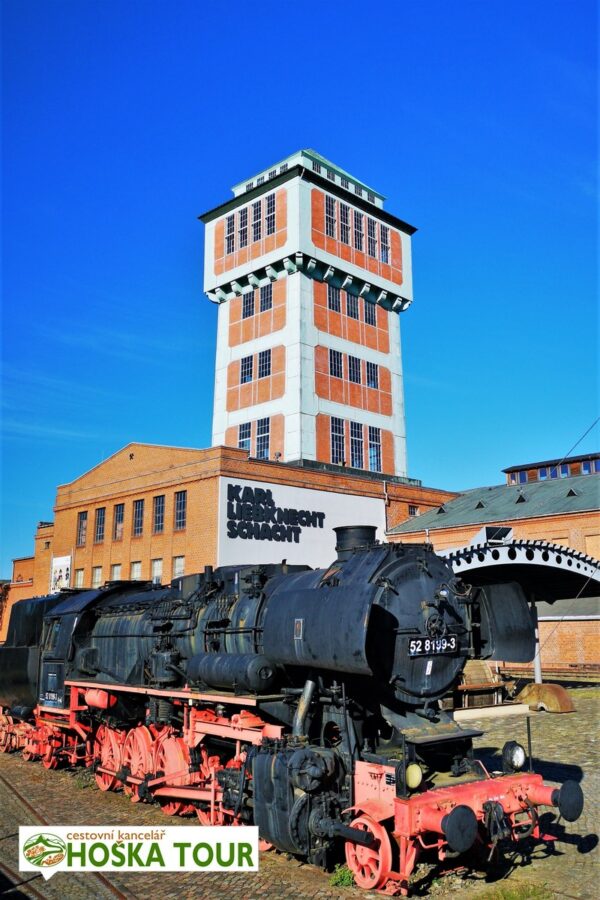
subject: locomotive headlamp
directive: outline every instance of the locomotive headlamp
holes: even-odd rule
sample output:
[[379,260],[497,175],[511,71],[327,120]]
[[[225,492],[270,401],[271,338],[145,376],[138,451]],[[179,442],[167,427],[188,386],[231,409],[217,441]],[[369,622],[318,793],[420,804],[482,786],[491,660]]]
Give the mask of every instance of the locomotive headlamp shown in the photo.
[[514,741],[507,741],[504,746],[502,752],[503,769],[505,772],[518,771],[524,767],[526,760],[526,752],[522,745]]
[[405,774],[406,787],[412,790],[418,788],[423,779],[423,772],[421,768],[418,764],[413,762],[406,767]]

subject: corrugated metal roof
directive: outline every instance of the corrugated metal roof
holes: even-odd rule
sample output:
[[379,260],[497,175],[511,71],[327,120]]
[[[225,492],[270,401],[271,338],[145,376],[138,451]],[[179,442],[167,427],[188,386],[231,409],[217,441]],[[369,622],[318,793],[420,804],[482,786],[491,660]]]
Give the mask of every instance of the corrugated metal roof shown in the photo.
[[412,518],[389,530],[390,534],[410,533],[469,525],[479,525],[545,516],[600,510],[600,475],[583,475],[568,478],[541,482],[533,482],[520,485],[501,485],[474,489],[444,503],[442,507],[427,512],[420,516]]

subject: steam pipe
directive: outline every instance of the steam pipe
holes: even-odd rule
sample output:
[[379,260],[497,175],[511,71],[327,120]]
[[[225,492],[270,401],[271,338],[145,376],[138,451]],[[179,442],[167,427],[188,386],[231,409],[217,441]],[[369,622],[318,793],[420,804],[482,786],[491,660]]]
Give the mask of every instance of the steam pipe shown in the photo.
[[293,721],[292,736],[304,736],[305,723],[309,708],[313,698],[314,692],[316,688],[316,682],[308,678],[305,683],[304,688],[298,702],[297,709]]

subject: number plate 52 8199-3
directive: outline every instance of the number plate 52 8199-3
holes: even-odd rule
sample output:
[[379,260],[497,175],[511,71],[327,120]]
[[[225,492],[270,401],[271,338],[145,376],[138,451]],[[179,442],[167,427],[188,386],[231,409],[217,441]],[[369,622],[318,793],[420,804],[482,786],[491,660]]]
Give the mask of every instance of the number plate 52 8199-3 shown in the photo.
[[430,655],[450,654],[456,652],[458,645],[457,637],[455,635],[445,636],[446,637],[433,638],[422,636],[411,638],[409,642],[409,656],[413,657],[423,655],[432,656]]

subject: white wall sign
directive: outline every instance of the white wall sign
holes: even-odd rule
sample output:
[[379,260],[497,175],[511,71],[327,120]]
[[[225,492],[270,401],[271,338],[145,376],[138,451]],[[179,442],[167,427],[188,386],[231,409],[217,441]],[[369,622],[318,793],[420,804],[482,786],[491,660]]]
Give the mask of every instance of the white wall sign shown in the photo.
[[54,557],[52,561],[50,588],[50,592],[56,592],[64,588],[69,588],[71,581],[71,556]]
[[327,566],[335,557],[335,535],[333,528],[344,525],[370,525],[378,527],[377,538],[384,541],[385,527],[385,509],[383,500],[339,493],[221,477],[219,493],[219,527],[217,565],[230,565],[252,563],[279,563],[283,559],[295,564],[307,564],[314,568]]

